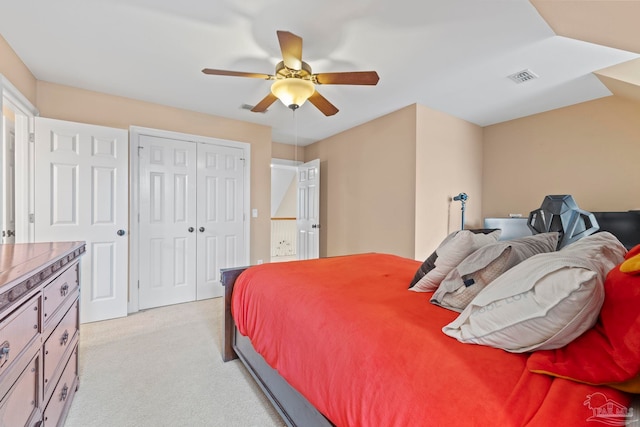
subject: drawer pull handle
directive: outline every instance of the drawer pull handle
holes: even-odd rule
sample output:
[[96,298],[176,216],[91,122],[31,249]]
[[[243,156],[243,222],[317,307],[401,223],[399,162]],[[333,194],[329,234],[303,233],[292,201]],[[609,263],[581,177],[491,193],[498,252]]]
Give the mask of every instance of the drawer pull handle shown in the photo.
[[68,388],[67,384],[64,384],[63,388],[61,391],[60,397],[60,401],[65,401],[67,397],[69,388]]
[[69,334],[67,330],[65,330],[60,340],[60,344],[61,346],[65,346],[67,344],[69,336]]
[[61,296],[66,296],[68,292],[69,288],[68,282],[67,284],[65,281],[64,285],[61,286],[60,290]]
[[2,367],[8,362],[10,349],[10,344],[8,341],[4,341],[6,342],[3,342],[0,348],[0,368]]

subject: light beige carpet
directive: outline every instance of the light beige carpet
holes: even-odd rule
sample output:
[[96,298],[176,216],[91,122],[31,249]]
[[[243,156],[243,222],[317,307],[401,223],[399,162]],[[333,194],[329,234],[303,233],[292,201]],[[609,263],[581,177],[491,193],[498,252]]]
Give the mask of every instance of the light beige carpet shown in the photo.
[[223,298],[208,300],[153,309],[137,313],[124,318],[80,325],[79,365],[80,385],[65,424],[66,427],[122,427],[239,426],[285,426],[283,422],[239,360],[223,363],[221,356],[222,336]]

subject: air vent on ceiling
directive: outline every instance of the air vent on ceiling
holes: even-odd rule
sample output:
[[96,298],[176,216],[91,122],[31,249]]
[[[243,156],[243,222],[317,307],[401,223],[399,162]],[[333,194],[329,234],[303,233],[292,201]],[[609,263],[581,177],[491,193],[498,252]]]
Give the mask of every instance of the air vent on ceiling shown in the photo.
[[[251,111],[255,106],[253,105],[246,104],[242,104],[241,107],[241,109],[243,109]],[[264,113],[263,114],[267,112],[267,110],[263,111],[260,111],[260,113]]]
[[537,75],[530,70],[526,69],[508,76],[511,80],[517,83],[521,83],[538,78],[538,75]]

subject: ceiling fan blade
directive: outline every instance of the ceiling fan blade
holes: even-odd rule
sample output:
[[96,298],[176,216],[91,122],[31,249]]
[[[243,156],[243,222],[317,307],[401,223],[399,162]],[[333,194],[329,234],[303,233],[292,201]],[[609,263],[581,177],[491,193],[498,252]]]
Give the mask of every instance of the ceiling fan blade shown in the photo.
[[359,71],[357,72],[344,72],[322,73],[315,74],[315,77],[318,84],[336,84],[359,85],[376,85],[380,79],[376,71]]
[[308,100],[326,116],[331,116],[336,114],[339,110],[324,97],[317,91],[315,91]]
[[300,70],[302,67],[302,38],[288,31],[277,31],[277,34],[281,50],[284,64],[288,68],[296,70]]
[[205,68],[201,71],[205,74],[212,75],[232,76],[239,77],[245,77],[266,79],[268,80],[274,77],[268,74],[258,73],[239,72],[235,71],[222,70]]
[[278,98],[274,95],[271,92],[256,105],[250,110],[253,112],[262,112],[266,111],[269,106],[275,102]]

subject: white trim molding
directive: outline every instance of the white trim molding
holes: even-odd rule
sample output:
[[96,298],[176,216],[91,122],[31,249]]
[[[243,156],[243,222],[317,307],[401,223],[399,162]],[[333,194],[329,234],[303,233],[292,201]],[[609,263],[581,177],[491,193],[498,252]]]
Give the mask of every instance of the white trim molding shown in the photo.
[[[34,177],[35,171],[34,144],[31,137],[34,131],[34,117],[39,116],[39,111],[4,75],[0,74],[0,111],[4,114],[5,110],[11,110],[15,117],[15,142],[16,146],[15,155],[16,176],[14,181],[15,185],[15,193],[21,197],[16,199],[15,207],[16,227],[16,243],[34,242],[34,224],[32,220],[34,212]],[[0,136],[4,135],[3,121],[0,119]]]

